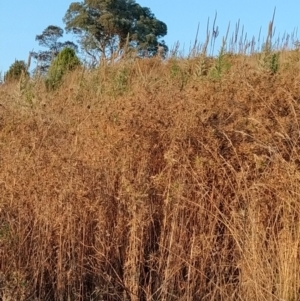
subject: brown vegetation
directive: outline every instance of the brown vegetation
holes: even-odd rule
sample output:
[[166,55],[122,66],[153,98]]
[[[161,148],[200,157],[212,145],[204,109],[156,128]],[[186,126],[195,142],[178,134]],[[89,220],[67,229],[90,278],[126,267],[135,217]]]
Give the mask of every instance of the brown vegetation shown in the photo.
[[101,66],[95,71],[77,70],[67,76],[58,91],[46,92],[43,82],[22,79],[21,83],[2,85],[0,90],[0,292],[2,300],[167,300],[299,300],[300,292],[300,74],[300,51],[283,52],[279,56],[280,67],[278,72],[261,63],[259,56],[223,55],[221,64],[200,56],[192,59],[171,59],[163,63],[156,58]]

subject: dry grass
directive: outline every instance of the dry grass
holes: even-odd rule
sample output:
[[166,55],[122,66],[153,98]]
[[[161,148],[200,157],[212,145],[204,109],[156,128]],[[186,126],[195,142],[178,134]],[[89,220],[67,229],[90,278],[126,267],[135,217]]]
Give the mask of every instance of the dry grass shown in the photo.
[[122,62],[113,66],[105,66],[93,71],[75,71],[67,77],[59,90],[47,93],[42,82],[30,82],[0,86],[0,292],[2,300],[146,300],[276,300],[297,301],[300,295],[300,130],[300,52],[280,52],[280,70],[275,74],[262,65],[259,56],[225,55],[220,63],[201,56],[188,60],[172,59],[165,63],[155,59]]

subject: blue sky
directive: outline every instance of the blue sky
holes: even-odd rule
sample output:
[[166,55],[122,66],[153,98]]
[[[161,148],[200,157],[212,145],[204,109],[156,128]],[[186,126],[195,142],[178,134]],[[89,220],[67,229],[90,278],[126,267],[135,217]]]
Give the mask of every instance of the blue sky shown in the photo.
[[[193,0],[175,0],[171,1],[153,0],[137,0],[137,2],[143,6],[149,7],[156,17],[167,24],[168,28],[168,35],[164,38],[167,44],[171,48],[178,41],[180,44],[180,50],[185,49],[185,54],[195,39],[198,24],[200,21],[200,26],[198,40],[204,43],[206,30],[207,18],[212,23],[216,12],[218,13],[216,24],[219,28],[219,41],[225,35],[229,22],[231,22],[231,33],[239,18],[248,35],[258,37],[260,27],[262,27],[262,34],[266,36],[269,21],[271,20],[274,8],[276,5],[276,14],[275,18],[276,34],[285,32],[292,33],[300,24],[300,4],[299,0],[243,0],[230,0],[226,1],[222,0],[209,1]],[[49,25],[55,25],[65,28],[62,19],[70,4],[76,1],[58,0],[29,0],[25,1],[15,0],[0,0],[0,72],[3,74],[16,59],[26,61],[28,57],[29,51],[41,49],[35,40],[35,35],[40,34]],[[76,37],[70,36],[65,36],[65,40],[71,40],[76,41]]]

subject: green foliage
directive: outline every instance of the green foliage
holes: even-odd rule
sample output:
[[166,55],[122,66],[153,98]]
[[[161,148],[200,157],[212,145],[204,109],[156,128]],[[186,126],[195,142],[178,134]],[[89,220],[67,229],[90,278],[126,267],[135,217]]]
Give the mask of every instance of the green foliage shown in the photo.
[[180,66],[176,60],[172,60],[172,62],[170,70],[170,75],[172,79],[176,79],[177,80],[180,91],[182,91],[186,85],[190,76],[187,71],[186,69],[181,66]]
[[68,41],[64,42],[60,42],[59,39],[63,37],[64,30],[58,26],[50,25],[41,34],[36,36],[36,41],[38,41],[39,45],[48,49],[44,51],[32,52],[31,55],[37,62],[37,71],[43,74],[47,72],[50,66],[51,62],[58,54],[63,49],[68,47],[77,51],[78,47],[72,42]]
[[[167,28],[166,24],[156,18],[149,8],[140,6],[133,0],[87,0],[81,3],[77,2],[71,3],[65,15],[64,20],[66,24],[66,30],[79,35],[82,48],[92,57],[94,61],[99,61],[99,57],[110,57],[116,53],[124,53],[127,48],[135,48],[140,56],[152,56],[157,53],[158,39],[167,34]],[[159,44],[167,50],[167,47],[162,40]]]
[[273,74],[277,73],[279,69],[279,63],[280,53],[278,52],[273,52],[271,49],[267,48],[260,54],[260,59],[259,63],[262,69],[263,69]]
[[173,79],[181,75],[182,72],[181,69],[175,60],[173,60],[170,71],[171,71],[171,78]]
[[123,93],[127,91],[129,78],[129,72],[127,68],[125,67],[121,68],[120,68],[114,77],[113,81],[114,85],[113,84],[114,90],[114,92],[116,96],[118,95],[122,95]]
[[225,45],[224,42],[219,52],[219,54],[212,69],[211,68],[210,74],[211,78],[216,79],[220,79],[222,75],[230,69],[230,64],[229,64],[225,50]]
[[261,54],[260,55],[260,59],[259,63],[262,68],[263,69],[273,74],[277,73],[279,69],[279,52],[275,52],[275,48],[272,43],[272,38],[274,34],[273,29],[273,25],[275,13],[275,9],[274,11],[273,18],[271,22],[269,24],[268,33],[265,44],[263,45]]
[[23,73],[25,76],[29,76],[29,72],[28,74],[27,69],[26,63],[22,60],[16,60],[10,67],[8,71],[6,73],[4,77],[4,81],[7,82],[14,81],[18,81],[21,77]]
[[65,74],[69,71],[73,70],[75,67],[80,65],[80,61],[76,54],[74,50],[69,48],[64,48],[53,61],[49,69],[48,74],[46,81],[46,85],[48,89],[54,89],[58,87],[61,82],[64,75]]
[[273,53],[271,56],[270,64],[269,66],[270,70],[272,73],[273,74],[277,73],[279,69],[279,55],[280,57],[279,53]]

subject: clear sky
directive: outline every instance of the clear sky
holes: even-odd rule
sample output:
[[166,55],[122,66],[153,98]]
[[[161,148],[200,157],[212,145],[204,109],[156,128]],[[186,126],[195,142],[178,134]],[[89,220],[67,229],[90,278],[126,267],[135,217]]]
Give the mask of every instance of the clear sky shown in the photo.
[[[156,17],[167,24],[168,28],[168,35],[164,38],[167,44],[171,48],[178,41],[180,44],[180,50],[185,49],[185,54],[194,41],[196,34],[198,23],[200,22],[199,36],[198,40],[204,43],[206,30],[207,18],[212,23],[216,12],[218,13],[216,24],[219,28],[219,41],[225,35],[229,22],[231,22],[231,32],[239,19],[248,35],[258,37],[260,27],[262,27],[262,33],[265,37],[268,29],[268,24],[272,17],[274,8],[276,5],[276,14],[275,18],[276,34],[292,33],[300,24],[300,0],[230,0],[226,1],[222,0],[210,0],[206,1],[196,0],[137,0],[137,2],[143,6],[149,7]],[[49,25],[56,25],[64,28],[64,24],[62,20],[71,2],[81,1],[79,0],[72,1],[68,0],[54,0],[50,1],[44,0],[0,0],[0,72],[3,74],[15,60],[23,60],[27,61],[29,51],[41,49],[35,39],[35,35],[40,34]],[[65,36],[65,40],[71,40],[76,41],[76,37],[70,36]]]

